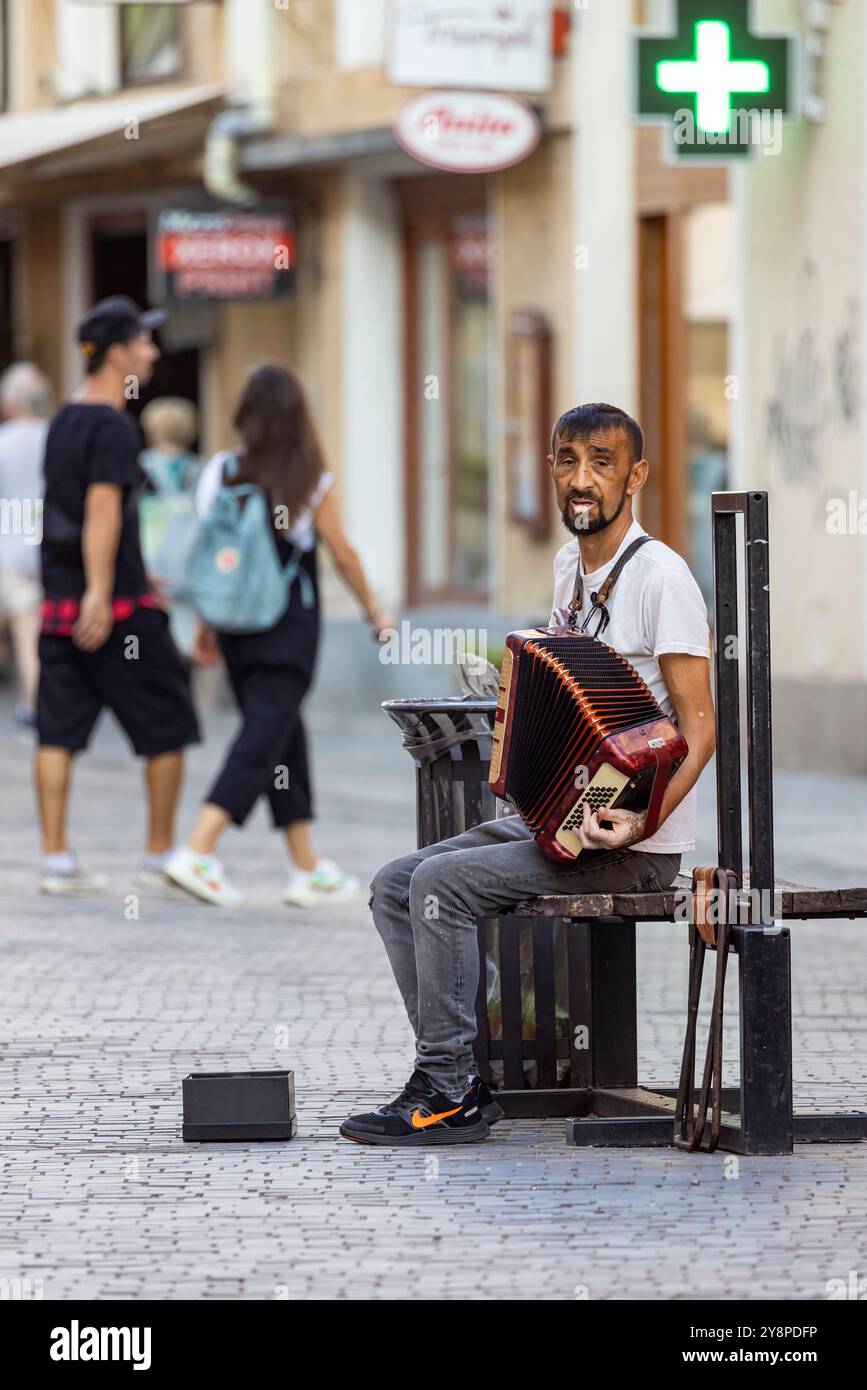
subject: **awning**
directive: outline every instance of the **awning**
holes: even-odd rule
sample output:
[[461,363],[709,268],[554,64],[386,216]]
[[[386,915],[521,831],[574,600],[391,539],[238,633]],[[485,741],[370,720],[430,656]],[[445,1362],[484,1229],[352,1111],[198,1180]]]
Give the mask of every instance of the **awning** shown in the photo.
[[199,144],[214,113],[224,104],[225,90],[220,84],[129,91],[122,97],[82,101],[63,106],[0,116],[0,180],[49,180],[103,170],[138,159],[149,160],[168,154],[182,154]]
[[[242,169],[254,172],[261,172],[341,163],[359,158],[403,153],[389,127],[376,127],[322,134],[298,136],[286,134],[268,135],[253,138],[242,144],[240,161]],[[416,163],[407,156],[406,163],[411,166]]]

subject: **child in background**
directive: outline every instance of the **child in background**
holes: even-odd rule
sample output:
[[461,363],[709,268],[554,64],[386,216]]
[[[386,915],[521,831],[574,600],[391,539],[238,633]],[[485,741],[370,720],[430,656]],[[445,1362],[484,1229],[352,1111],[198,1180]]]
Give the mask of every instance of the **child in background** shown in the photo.
[[184,581],[187,556],[197,528],[195,490],[201,469],[201,458],[191,450],[198,431],[196,408],[188,400],[177,397],[159,397],[148,403],[141,413],[140,421],[148,446],[138,459],[147,479],[147,487],[140,499],[141,541],[146,567],[164,586],[169,603],[170,629],[177,646],[184,656],[190,656],[196,631],[196,614],[186,595]]

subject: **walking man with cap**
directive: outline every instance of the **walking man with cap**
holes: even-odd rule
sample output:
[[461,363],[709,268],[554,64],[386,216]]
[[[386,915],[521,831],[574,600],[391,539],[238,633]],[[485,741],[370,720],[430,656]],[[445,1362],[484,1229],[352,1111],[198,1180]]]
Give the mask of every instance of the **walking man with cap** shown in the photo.
[[73,755],[85,748],[102,708],[110,708],[137,754],[144,758],[148,811],[146,857],[136,881],[144,885],[163,883],[162,864],[173,846],[175,812],[181,785],[184,747],[199,740],[198,726],[182,662],[169,634],[167,617],[145,573],[140,546],[137,492],[140,481],[138,428],[125,412],[129,386],[147,384],[160,353],[150,334],[166,318],[162,311],[141,312],[132,301],[119,295],[99,302],[81,321],[77,334],[86,365],[86,380],[73,400],[63,405],[51,423],[46,443],[42,555],[44,601],[39,653],[41,666],[37,706],[38,745],[35,772],[43,845],[40,888],[55,894],[99,890],[107,880],[83,871],[67,841],[66,824]]

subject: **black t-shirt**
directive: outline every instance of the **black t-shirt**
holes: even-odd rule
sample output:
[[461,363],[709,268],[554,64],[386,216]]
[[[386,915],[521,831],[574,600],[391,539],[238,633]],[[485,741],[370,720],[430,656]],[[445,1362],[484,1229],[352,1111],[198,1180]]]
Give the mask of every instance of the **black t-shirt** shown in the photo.
[[42,553],[42,582],[47,598],[81,598],[86,586],[81,543],[87,489],[93,484],[116,484],[123,489],[122,525],[115,565],[114,596],[134,599],[149,591],[140,545],[137,494],[144,476],[138,462],[140,443],[137,427],[131,418],[112,406],[71,402],[64,405],[51,422],[46,442]]

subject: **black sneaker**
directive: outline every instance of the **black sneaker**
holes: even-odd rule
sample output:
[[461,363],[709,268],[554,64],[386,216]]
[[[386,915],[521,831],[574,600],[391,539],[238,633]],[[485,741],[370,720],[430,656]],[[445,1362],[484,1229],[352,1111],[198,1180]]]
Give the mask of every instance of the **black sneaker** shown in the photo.
[[489,1125],[493,1125],[505,1117],[505,1112],[493,1094],[496,1088],[482,1080],[479,1075],[471,1075],[469,1079],[469,1091],[475,1091],[476,1099],[481,1116]]
[[357,1143],[402,1146],[415,1146],[465,1143],[489,1137],[490,1129],[480,1110],[478,1088],[471,1083],[461,1101],[455,1102],[432,1087],[425,1076],[416,1069],[400,1096],[376,1111],[349,1117],[340,1126],[340,1135]]

